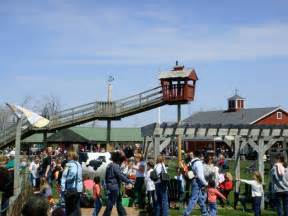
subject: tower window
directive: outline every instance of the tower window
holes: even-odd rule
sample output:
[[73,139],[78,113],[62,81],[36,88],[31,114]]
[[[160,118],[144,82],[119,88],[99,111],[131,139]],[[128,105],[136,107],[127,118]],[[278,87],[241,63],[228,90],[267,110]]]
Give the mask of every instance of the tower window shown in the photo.
[[283,117],[282,112],[277,112],[277,117],[275,118],[279,119],[282,119]]

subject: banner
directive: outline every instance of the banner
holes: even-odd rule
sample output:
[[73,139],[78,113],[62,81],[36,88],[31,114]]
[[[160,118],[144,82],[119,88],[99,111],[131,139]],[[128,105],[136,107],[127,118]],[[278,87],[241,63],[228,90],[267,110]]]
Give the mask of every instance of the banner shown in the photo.
[[7,106],[20,118],[23,114],[25,116],[31,125],[35,127],[40,128],[47,126],[49,124],[49,120],[37,114],[22,107],[21,106],[9,104],[7,102]]

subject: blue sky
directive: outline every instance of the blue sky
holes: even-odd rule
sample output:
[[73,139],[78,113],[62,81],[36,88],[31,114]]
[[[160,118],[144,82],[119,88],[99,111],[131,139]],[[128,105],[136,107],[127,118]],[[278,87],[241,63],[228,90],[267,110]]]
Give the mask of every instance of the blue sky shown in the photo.
[[[288,99],[285,94],[287,92],[288,68],[288,2],[284,0],[248,1],[233,1],[229,0],[215,1],[163,1],[62,1],[58,0],[44,1],[4,1],[0,2],[0,103],[8,102],[21,104],[28,95],[34,103],[43,103],[43,98],[48,95],[58,96],[63,109],[98,100],[104,100],[107,96],[107,76],[112,75],[116,78],[113,84],[113,98],[117,99],[138,93],[160,84],[157,78],[159,71],[168,70],[173,66],[176,60],[188,67],[194,67],[199,77],[195,102],[183,107],[183,117],[200,110],[226,109],[226,98],[232,95],[235,88],[239,89],[240,95],[247,98],[247,107],[282,106],[288,109]],[[142,126],[157,120],[157,110],[146,112],[112,124],[114,126]],[[166,106],[161,109],[163,122],[176,120],[176,107]]]

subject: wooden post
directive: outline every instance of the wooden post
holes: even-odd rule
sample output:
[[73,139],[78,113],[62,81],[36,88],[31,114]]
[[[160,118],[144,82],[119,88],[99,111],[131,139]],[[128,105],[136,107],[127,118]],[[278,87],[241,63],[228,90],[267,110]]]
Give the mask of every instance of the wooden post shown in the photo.
[[43,135],[43,143],[45,150],[48,146],[47,137],[47,132],[44,132]]
[[179,135],[177,136],[178,150],[178,163],[179,165],[182,160],[182,139],[181,135]]
[[[182,160],[182,140],[181,135],[179,135],[177,136],[178,152],[178,165]],[[178,128],[181,120],[181,106],[179,103],[177,106],[177,118]]]
[[[240,148],[241,150],[240,142],[240,138],[237,136],[235,136],[235,144],[234,142],[235,148],[234,152],[235,162],[235,177],[236,179],[240,179]],[[236,181],[235,190],[236,193],[239,193],[240,189],[240,182],[238,181]]]
[[22,117],[17,119],[16,135],[15,146],[15,155],[14,172],[14,196],[16,196],[19,194],[20,190],[20,172],[19,168],[20,164],[20,149],[21,137],[22,121],[23,121]]
[[156,160],[157,158],[160,154],[160,133],[159,128],[160,130],[160,126],[158,123],[155,128],[153,140],[154,154],[154,160],[156,164]]
[[111,137],[111,120],[108,120],[107,123],[107,127],[106,142],[106,149],[110,147]]
[[[261,137],[258,141],[258,168],[260,175],[261,173],[262,179],[262,183],[265,184],[264,173],[264,164],[263,157],[265,153],[264,139],[262,138]],[[264,200],[265,198],[264,194],[263,194],[261,202],[261,209],[264,209],[265,205],[265,204]]]

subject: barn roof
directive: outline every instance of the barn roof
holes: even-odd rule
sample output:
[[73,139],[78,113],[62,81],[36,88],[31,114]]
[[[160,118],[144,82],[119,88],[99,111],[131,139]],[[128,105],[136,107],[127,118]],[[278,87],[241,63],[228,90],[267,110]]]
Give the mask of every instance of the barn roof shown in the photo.
[[266,108],[258,108],[242,109],[236,112],[229,112],[222,110],[218,111],[214,111],[200,112],[196,113],[184,120],[183,121],[184,123],[195,124],[224,124],[222,125],[229,124],[250,124],[260,118],[277,109],[279,107],[268,107]]
[[[71,142],[80,143],[92,141],[101,142],[106,142],[106,128],[96,127],[72,127],[72,128],[60,130],[53,134],[48,134],[47,142]],[[143,140],[141,133],[141,128],[111,128],[111,142],[142,142]],[[35,134],[22,140],[22,143],[43,143],[43,134]]]

